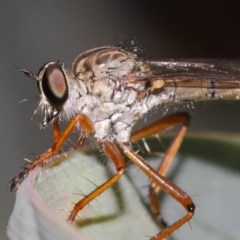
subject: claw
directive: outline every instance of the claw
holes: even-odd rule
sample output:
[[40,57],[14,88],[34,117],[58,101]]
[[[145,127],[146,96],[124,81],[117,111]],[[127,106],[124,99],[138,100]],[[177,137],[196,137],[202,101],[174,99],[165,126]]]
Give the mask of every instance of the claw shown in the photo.
[[26,167],[17,175],[10,181],[10,188],[11,192],[17,192],[18,189],[20,185],[27,175],[28,175],[29,171],[28,167]]

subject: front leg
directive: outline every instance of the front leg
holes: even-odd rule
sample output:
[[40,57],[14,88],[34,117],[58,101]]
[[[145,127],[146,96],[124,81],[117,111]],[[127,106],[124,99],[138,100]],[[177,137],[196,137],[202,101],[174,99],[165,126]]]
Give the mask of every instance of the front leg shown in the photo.
[[[75,118],[72,119],[64,131],[61,133],[59,126],[59,122],[57,117],[53,122],[53,131],[54,143],[51,148],[49,148],[46,152],[42,154],[38,157],[21,171],[17,176],[15,176],[11,182],[11,188],[10,186],[11,191],[16,192],[18,189],[21,183],[26,176],[38,166],[42,166],[45,162],[46,160],[50,158],[55,154],[57,154],[66,140],[72,132],[74,128],[79,123],[81,127],[85,134],[91,134],[94,132],[94,128],[92,123],[90,119],[86,116],[82,114],[78,114]],[[83,145],[84,141],[82,141]]]

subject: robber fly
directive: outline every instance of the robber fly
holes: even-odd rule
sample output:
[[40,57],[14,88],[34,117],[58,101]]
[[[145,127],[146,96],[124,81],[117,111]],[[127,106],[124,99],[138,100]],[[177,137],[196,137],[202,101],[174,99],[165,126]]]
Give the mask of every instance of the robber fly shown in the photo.
[[[219,63],[215,63],[196,61],[150,61],[142,60],[133,52],[129,52],[119,47],[107,46],[93,49],[80,54],[74,61],[71,73],[67,73],[62,62],[49,62],[42,67],[37,75],[25,70],[21,70],[29,77],[36,80],[40,94],[40,103],[35,112],[41,112],[44,117],[42,124],[43,128],[51,124],[53,128],[54,143],[46,152],[39,156],[19,173],[12,181],[11,190],[16,191],[24,178],[35,168],[42,165],[48,159],[57,153],[74,130],[79,131],[79,138],[76,143],[78,148],[82,147],[86,139],[90,138],[100,146],[115,167],[116,173],[108,180],[75,204],[68,218],[69,222],[74,222],[78,212],[99,195],[118,181],[126,169],[125,156],[135,163],[151,180],[149,193],[151,210],[155,216],[160,217],[160,208],[157,198],[157,194],[160,189],[170,195],[184,207],[187,213],[171,225],[167,226],[150,239],[165,239],[193,217],[195,206],[190,196],[165,177],[166,171],[178,150],[185,135],[189,124],[189,114],[182,112],[163,117],[156,122],[132,133],[132,129],[136,122],[157,105],[160,108],[185,101],[218,100],[240,100],[240,70],[235,67],[224,66]],[[175,125],[181,125],[173,141],[165,154],[161,163],[157,169],[152,168],[132,147],[132,143],[151,135],[156,134]],[[62,132],[60,128],[61,119],[67,121],[67,127]]]

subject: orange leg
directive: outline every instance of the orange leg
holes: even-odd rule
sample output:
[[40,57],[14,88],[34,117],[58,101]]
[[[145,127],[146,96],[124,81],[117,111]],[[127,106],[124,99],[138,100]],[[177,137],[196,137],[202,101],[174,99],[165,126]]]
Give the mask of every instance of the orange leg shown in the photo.
[[72,222],[74,221],[78,212],[87,205],[87,204],[113,185],[117,182],[124,172],[126,168],[125,160],[123,156],[119,150],[116,146],[116,145],[111,142],[106,141],[102,143],[102,146],[106,154],[114,164],[117,172],[108,180],[106,182],[99,186],[93,191],[83,198],[83,199],[76,203],[68,218],[69,221]]
[[54,142],[58,141],[56,140],[60,138],[61,134],[61,132],[59,124],[59,120],[57,117],[53,122],[53,136]]
[[[187,214],[171,225],[169,226],[152,238],[152,240],[161,240],[167,237],[177,229],[190,220],[194,213],[195,207],[190,197],[186,193],[163,176],[162,176],[147,163],[143,158],[133,151],[129,145],[123,144],[119,144],[125,155],[137,165],[151,180],[156,186],[169,194],[174,198],[187,210]],[[98,187],[81,200],[75,204],[75,205],[69,216],[68,221],[73,222],[74,221],[78,212],[85,207],[88,203],[94,199],[110,187],[117,182],[124,172],[126,167],[124,157],[114,143],[106,141],[101,144],[106,154],[111,160],[114,164],[116,168],[117,172],[107,181]],[[139,133],[135,135],[131,138],[136,140],[144,136],[139,136],[143,133]],[[147,133],[149,133],[144,135],[150,135],[154,133],[152,129],[145,128]],[[173,120],[173,122],[183,123],[183,121],[178,120],[178,121]],[[167,123],[168,127],[174,124],[168,124]],[[154,123],[153,128],[157,125]],[[170,116],[167,120],[171,120]],[[163,124],[166,121],[162,120]],[[167,127],[163,127],[163,129]],[[181,116],[181,114],[178,115]]]
[[173,141],[167,151],[165,152],[164,157],[158,169],[159,174],[165,176],[166,172],[178,150],[183,140],[188,128],[190,117],[188,113],[182,112],[180,113],[173,114],[161,119],[158,121],[149,125],[146,127],[133,133],[130,138],[131,142],[135,142],[143,138],[159,133],[164,130],[172,127],[175,125],[182,125],[180,129],[176,135]]
[[[159,176],[164,178],[167,170],[179,148],[184,137],[186,133],[189,122],[189,115],[186,113],[177,113],[166,117],[132,134],[131,139],[134,142],[142,138],[158,133],[163,130],[178,124],[182,125],[180,129],[174,139],[172,143],[166,152],[164,157],[156,172],[157,172]],[[171,225],[161,232],[155,239],[162,239],[170,234],[186,222],[192,217],[194,210],[194,205],[190,197],[187,196],[187,200],[183,200],[186,198],[186,194],[180,189],[174,185],[170,184],[175,190],[171,193],[168,189],[162,187],[162,185],[152,180],[148,171],[147,170],[147,174],[151,179],[150,190],[149,194],[151,205],[151,209],[154,215],[159,222],[163,223],[160,217],[160,207],[159,202],[157,196],[157,192],[161,189],[167,192],[183,205],[188,212],[188,214],[172,225]],[[133,160],[132,158],[137,159],[137,161],[142,161],[143,159],[135,153],[131,153],[131,157],[129,156],[130,159]],[[180,194],[180,199],[176,196]],[[164,224],[161,224],[162,227]]]
[[[11,191],[17,191],[20,184],[25,177],[34,169],[38,166],[41,166],[44,162],[47,159],[51,158],[54,154],[58,153],[65,141],[69,136],[72,132],[75,126],[79,123],[81,127],[86,134],[90,134],[94,131],[92,122],[85,115],[79,114],[73,119],[71,121],[65,130],[64,130],[62,134],[59,127],[58,119],[55,119],[53,123],[53,131],[54,143],[51,148],[49,148],[46,152],[41,155],[26,167],[12,180],[11,187]],[[82,139],[81,143],[83,144],[84,141]],[[78,143],[78,148],[79,146],[79,141]]]
[[137,165],[153,182],[165,192],[172,196],[175,199],[186,209],[187,213],[187,214],[178,220],[174,223],[164,229],[159,233],[151,239],[154,240],[162,240],[169,236],[176,230],[182,226],[184,224],[191,219],[194,213],[195,206],[191,199],[186,193],[173,183],[163,176],[159,175],[157,171],[150,166],[142,157],[132,150],[129,146],[123,144],[119,144],[123,150],[125,155]]

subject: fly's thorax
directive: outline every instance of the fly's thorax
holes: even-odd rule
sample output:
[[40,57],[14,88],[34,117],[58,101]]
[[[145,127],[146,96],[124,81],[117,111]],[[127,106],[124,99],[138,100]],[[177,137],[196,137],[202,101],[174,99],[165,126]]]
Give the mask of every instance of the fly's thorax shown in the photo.
[[133,84],[128,81],[127,77],[133,73],[137,65],[136,56],[119,48],[113,47],[103,47],[88,51],[78,56],[74,62],[72,71],[73,75],[68,78],[69,86],[69,98],[65,104],[61,115],[69,119],[80,113],[85,115],[93,122],[95,130],[95,136],[99,141],[108,138],[113,139],[121,131],[129,127],[133,123],[133,118],[130,105],[131,105],[136,101],[137,95],[137,91],[132,86],[128,86],[128,83]]
[[154,104],[152,100],[148,100],[149,94],[145,77],[149,72],[148,66],[142,62],[136,60],[136,56],[119,48],[113,47],[103,47],[91,50],[78,56],[74,62],[72,71],[73,73],[72,79],[69,78],[69,98],[64,107],[65,114],[68,118],[73,117],[78,114],[84,114],[93,122],[95,131],[94,136],[98,141],[106,140],[115,140],[119,142],[125,142],[129,141],[131,130],[133,126]]

